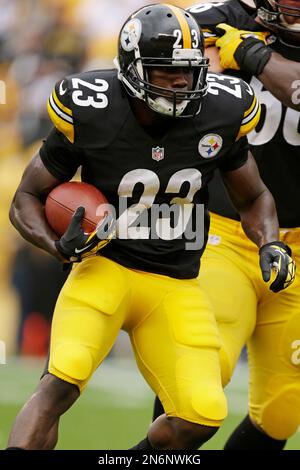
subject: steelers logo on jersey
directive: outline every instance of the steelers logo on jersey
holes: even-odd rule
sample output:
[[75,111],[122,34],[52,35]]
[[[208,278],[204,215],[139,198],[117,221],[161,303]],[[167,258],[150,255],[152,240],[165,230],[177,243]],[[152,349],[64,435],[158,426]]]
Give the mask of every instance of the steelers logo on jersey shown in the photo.
[[204,158],[211,158],[216,156],[222,148],[223,140],[221,136],[217,134],[207,134],[200,140],[198,148],[200,155]]
[[140,20],[138,19],[131,19],[130,21],[126,23],[121,33],[121,43],[122,47],[125,51],[129,52],[135,49],[138,45],[141,36],[142,30],[142,24]]

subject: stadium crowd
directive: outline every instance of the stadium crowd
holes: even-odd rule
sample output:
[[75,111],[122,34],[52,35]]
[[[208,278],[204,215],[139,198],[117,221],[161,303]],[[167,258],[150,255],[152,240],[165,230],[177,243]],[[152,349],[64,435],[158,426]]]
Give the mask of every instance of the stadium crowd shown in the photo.
[[[61,77],[77,71],[105,67],[109,68],[116,53],[116,38],[122,24],[131,12],[148,3],[161,3],[156,1],[133,0],[23,0],[0,0],[0,80],[5,86],[5,96],[0,96],[0,179],[2,191],[0,202],[0,240],[5,249],[0,252],[0,294],[1,298],[0,317],[0,340],[5,342],[7,354],[19,352],[30,355],[44,355],[48,347],[49,323],[56,297],[65,278],[58,262],[21,239],[11,225],[8,218],[9,205],[27,162],[40,146],[42,139],[46,137],[51,127],[46,108],[47,99],[55,82]],[[188,6],[190,2],[183,0],[174,0],[172,3],[182,7]]]

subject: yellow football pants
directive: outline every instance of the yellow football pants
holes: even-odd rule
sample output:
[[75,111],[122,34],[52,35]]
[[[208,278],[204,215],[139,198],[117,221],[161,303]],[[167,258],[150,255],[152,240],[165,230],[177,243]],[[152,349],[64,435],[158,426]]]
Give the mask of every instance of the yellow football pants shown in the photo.
[[222,387],[219,359],[220,339],[210,303],[196,280],[179,280],[164,276],[128,269],[110,260],[100,256],[95,256],[86,259],[74,267],[59,296],[53,317],[50,352],[49,372],[66,381],[75,384],[82,390],[85,386],[93,373],[110,351],[121,328],[129,333],[139,369],[150,386],[162,402],[167,415],[179,417],[188,421],[210,426],[219,426],[227,414],[226,401]]
[[269,290],[269,284],[263,282],[259,264],[258,249],[245,235],[239,222],[212,214],[209,243],[203,257],[199,276],[200,286],[205,290],[214,308],[221,337],[222,345],[220,353],[223,385],[228,384],[243,346],[248,340],[248,352],[250,372],[250,397],[249,410],[251,418],[269,435],[277,440],[286,439],[294,433],[300,424],[300,255],[300,228],[281,230],[281,240],[291,246],[298,268],[295,281],[288,289],[275,294]]

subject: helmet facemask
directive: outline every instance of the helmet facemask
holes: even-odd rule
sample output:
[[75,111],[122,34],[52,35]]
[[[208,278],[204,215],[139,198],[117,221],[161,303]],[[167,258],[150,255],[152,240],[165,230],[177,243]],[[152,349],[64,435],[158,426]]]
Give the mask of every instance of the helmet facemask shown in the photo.
[[[122,80],[132,96],[140,99],[146,102],[151,109],[161,114],[172,117],[189,117],[198,113],[200,109],[200,103],[207,90],[206,78],[208,66],[208,59],[202,57],[201,52],[194,49],[190,51],[180,50],[174,50],[174,55],[182,55],[182,52],[186,53],[191,52],[192,59],[173,59],[141,58],[135,59],[129,66],[126,72],[122,77]],[[149,80],[149,68],[159,68],[160,67],[166,69],[175,67],[182,68],[187,68],[193,71],[193,85],[192,90],[175,90],[154,85]],[[193,111],[189,114],[181,115],[189,104],[193,104]]]
[[296,2],[289,2],[289,0],[262,0],[264,1],[257,0],[256,3],[258,7],[258,16],[265,25],[272,31],[278,34],[279,38],[285,42],[292,45],[300,46],[300,23],[288,22],[289,18],[300,18],[300,0],[299,2],[299,6],[295,6]]

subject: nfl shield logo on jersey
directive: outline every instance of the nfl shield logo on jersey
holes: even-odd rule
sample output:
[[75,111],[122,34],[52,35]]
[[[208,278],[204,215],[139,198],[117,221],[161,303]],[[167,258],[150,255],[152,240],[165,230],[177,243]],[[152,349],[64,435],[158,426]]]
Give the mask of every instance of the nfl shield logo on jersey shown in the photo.
[[221,149],[222,147],[223,141],[222,137],[216,134],[207,134],[200,140],[198,148],[200,155],[204,158],[211,158],[217,155]]
[[156,148],[152,148],[152,159],[156,160],[157,161],[161,161],[164,157],[164,148],[157,146]]

